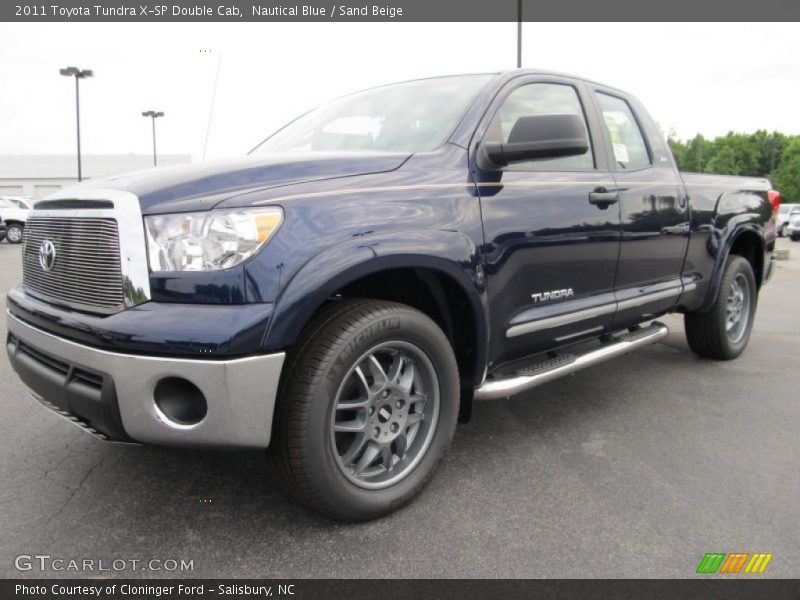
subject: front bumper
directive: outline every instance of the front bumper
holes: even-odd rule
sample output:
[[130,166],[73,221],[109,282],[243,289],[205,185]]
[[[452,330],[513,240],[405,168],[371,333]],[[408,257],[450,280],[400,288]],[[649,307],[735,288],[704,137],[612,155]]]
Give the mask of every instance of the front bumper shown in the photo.
[[[7,312],[8,331],[7,350],[11,364],[23,381],[43,404],[82,426],[112,440],[195,447],[234,448],[265,448],[269,445],[275,400],[285,354],[279,353],[227,360],[186,359],[115,353],[90,347],[55,336],[29,324]],[[173,421],[158,408],[155,399],[156,384],[167,378],[179,378],[192,383],[203,393],[208,411],[199,422],[189,425]]]

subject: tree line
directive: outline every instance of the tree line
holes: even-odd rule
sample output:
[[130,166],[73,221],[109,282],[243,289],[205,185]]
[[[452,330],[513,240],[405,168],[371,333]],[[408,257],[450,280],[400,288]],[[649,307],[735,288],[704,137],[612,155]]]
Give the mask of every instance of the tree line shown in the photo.
[[670,135],[668,142],[680,170],[690,172],[765,177],[770,179],[774,188],[781,191],[783,202],[800,202],[800,136],[787,135],[779,132],[769,132],[761,130],[749,134],[731,132],[726,135],[709,140],[699,134],[689,141],[680,141]]

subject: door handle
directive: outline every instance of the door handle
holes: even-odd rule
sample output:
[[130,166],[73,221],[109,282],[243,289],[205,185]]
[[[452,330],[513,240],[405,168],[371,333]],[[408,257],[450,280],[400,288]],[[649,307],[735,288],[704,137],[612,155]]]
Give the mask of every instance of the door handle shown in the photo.
[[602,209],[606,209],[610,205],[619,201],[619,192],[617,191],[598,190],[590,193],[589,198],[590,203],[597,206]]

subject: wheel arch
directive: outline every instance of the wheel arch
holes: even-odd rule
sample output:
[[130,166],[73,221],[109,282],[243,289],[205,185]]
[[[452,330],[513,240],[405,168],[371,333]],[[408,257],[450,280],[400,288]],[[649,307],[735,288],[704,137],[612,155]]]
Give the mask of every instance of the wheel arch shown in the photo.
[[453,345],[460,371],[462,404],[460,417],[462,421],[469,418],[473,390],[483,377],[488,345],[487,303],[482,269],[479,265],[476,247],[466,235],[456,232],[437,231],[433,232],[407,232],[373,240],[365,239],[340,244],[321,253],[304,265],[285,287],[276,301],[275,309],[262,344],[265,348],[290,348],[303,330],[326,305],[338,297],[364,297],[401,302],[417,308],[437,322]]
[[732,255],[741,256],[748,260],[754,272],[757,290],[762,286],[764,273],[766,244],[763,236],[758,228],[751,224],[743,224],[735,229],[726,237],[724,242],[721,246],[722,250],[717,256],[711,278],[711,284],[700,312],[707,312],[718,298],[720,283],[728,257]]

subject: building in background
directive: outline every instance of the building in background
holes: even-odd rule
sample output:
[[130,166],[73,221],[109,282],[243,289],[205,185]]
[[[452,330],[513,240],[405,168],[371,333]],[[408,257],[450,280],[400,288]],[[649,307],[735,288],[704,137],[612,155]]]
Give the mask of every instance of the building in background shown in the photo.
[[[43,198],[67,186],[77,184],[77,160],[75,155],[2,155],[0,159],[0,196],[27,196],[37,199]],[[84,180],[109,175],[152,168],[153,164],[153,154],[126,154],[114,155],[82,155],[82,171]],[[159,168],[167,166],[189,163],[192,157],[188,154],[159,154],[158,159]]]

